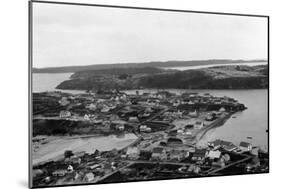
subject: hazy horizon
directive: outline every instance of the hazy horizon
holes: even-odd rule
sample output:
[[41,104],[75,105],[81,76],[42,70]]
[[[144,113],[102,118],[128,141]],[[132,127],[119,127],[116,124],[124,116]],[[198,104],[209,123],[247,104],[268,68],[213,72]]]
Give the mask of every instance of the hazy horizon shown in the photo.
[[214,59],[198,60],[173,60],[161,61],[157,61],[141,62],[122,62],[116,63],[100,64],[78,65],[73,65],[61,66],[45,67],[34,67],[33,65],[33,68],[38,69],[52,68],[61,67],[75,67],[84,66],[101,65],[107,65],[130,64],[140,64],[145,63],[143,64],[157,62],[173,62],[171,61],[175,62],[194,61],[201,61],[222,60],[226,60],[239,61],[237,60],[246,61],[253,61],[268,62],[268,61],[265,57],[265,59],[235,59],[236,60],[232,59]]
[[98,64],[122,64],[131,63],[204,60],[217,59],[249,60],[258,59],[266,60],[268,47],[267,18],[263,17],[253,17],[181,12],[158,11],[146,10],[114,8],[90,6],[80,6],[38,3],[33,3],[33,67],[38,68],[93,65]]

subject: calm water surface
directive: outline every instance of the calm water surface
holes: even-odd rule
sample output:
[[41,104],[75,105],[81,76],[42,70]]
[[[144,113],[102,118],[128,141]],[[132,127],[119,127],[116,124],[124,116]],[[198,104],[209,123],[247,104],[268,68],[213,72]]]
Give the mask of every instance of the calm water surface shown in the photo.
[[54,74],[44,73],[33,73],[32,76],[32,91],[35,92],[57,91],[68,92],[76,94],[79,93],[84,92],[80,90],[64,90],[56,89],[56,85],[57,86],[62,82],[70,79],[70,76],[74,73],[58,73]]

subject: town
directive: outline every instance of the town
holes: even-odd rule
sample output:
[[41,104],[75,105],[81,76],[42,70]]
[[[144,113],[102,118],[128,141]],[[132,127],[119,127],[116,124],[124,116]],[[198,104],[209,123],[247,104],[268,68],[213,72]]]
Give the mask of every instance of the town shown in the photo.
[[188,92],[180,94],[175,94],[165,90],[159,90],[155,92],[142,92],[137,90],[132,94],[116,90],[99,90],[99,91],[77,94],[73,94],[56,91],[52,92],[33,93],[33,133],[32,146],[34,155],[47,146],[52,136],[64,137],[68,139],[79,138],[87,138],[113,135],[122,137],[127,134],[134,134],[136,139],[127,145],[109,150],[95,149],[95,144],[89,144],[90,150],[66,149],[62,154],[56,154],[50,158],[42,159],[33,163],[33,186],[57,185],[91,183],[105,183],[126,181],[149,180],[176,178],[200,177],[216,175],[224,175],[268,172],[268,153],[246,141],[241,141],[238,146],[229,141],[218,139],[211,141],[204,145],[199,145],[199,141],[209,130],[222,125],[237,112],[247,109],[245,105],[230,97],[217,97],[207,93],[200,94],[193,92]]

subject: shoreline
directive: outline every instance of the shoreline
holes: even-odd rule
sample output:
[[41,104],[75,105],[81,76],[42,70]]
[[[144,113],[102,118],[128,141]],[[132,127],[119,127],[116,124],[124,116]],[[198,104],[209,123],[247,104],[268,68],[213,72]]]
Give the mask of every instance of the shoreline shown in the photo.
[[199,130],[195,135],[195,140],[194,138],[195,145],[206,135],[209,130],[210,132],[210,130],[223,125],[233,114],[234,113],[228,113],[222,117],[219,118],[209,125],[206,126]]

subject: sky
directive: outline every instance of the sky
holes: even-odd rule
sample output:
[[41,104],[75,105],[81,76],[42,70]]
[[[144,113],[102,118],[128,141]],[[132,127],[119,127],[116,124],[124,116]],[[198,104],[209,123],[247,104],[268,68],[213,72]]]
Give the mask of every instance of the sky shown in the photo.
[[33,66],[38,68],[66,66],[121,63],[131,63],[157,61],[182,60],[230,59],[267,59],[267,19],[262,17],[253,17],[177,12],[144,10],[72,5],[33,3]]

